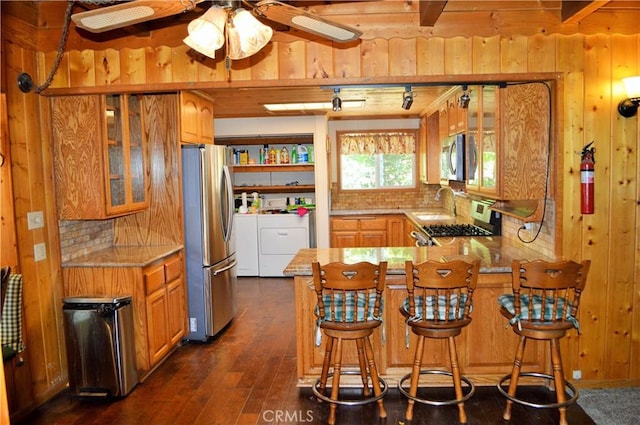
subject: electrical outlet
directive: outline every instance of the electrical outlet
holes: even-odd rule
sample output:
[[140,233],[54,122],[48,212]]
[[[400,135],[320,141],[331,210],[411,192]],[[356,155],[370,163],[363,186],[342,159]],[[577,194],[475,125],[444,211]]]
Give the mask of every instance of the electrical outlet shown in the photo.
[[532,230],[533,226],[533,224],[529,222],[528,222],[524,224],[524,228],[527,230]]
[[197,330],[197,319],[195,318],[190,318],[190,332],[196,332]]
[[34,259],[36,262],[39,261],[46,259],[46,244],[44,243],[34,244]]
[[572,375],[572,376],[574,380],[578,380],[582,379],[582,377],[581,370],[573,370]]

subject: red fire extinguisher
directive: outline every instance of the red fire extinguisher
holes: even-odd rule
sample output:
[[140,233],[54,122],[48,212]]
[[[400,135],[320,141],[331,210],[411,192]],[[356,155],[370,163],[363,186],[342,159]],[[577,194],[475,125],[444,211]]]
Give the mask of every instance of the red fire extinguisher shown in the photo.
[[590,146],[595,142],[592,142],[583,147],[581,154],[580,177],[581,175],[581,214],[594,214],[594,165],[595,163],[594,158],[595,148]]

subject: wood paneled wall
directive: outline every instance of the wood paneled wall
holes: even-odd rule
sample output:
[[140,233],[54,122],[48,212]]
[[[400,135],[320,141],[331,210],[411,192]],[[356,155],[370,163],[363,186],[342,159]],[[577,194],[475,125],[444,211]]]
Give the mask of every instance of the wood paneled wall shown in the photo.
[[[564,258],[593,260],[580,314],[581,334],[572,333],[565,339],[563,357],[569,376],[572,370],[582,370],[582,385],[623,385],[640,382],[640,282],[640,238],[638,230],[640,219],[638,150],[639,136],[638,117],[626,119],[617,115],[616,104],[624,96],[621,77],[640,74],[640,35],[576,35],[485,37],[378,38],[341,48],[313,41],[274,42],[256,56],[234,63],[229,83],[222,61],[198,60],[190,55],[187,47],[151,46],[140,48],[71,51],[65,54],[50,93],[76,92],[159,91],[218,86],[349,84],[394,81],[443,81],[454,78],[528,79],[540,73],[558,75],[554,116],[556,167],[557,236]],[[40,400],[59,388],[66,374],[61,358],[63,352],[59,318],[60,269],[55,220],[46,104],[33,94],[23,95],[10,83],[7,90],[14,179],[20,262],[29,282],[38,282],[25,289],[35,394]],[[55,57],[55,52],[37,52],[4,42],[3,53],[7,55],[7,81],[14,81],[19,72],[27,71],[43,81]],[[596,147],[596,214],[581,216],[579,205],[579,150],[592,139]],[[26,231],[26,212],[43,208],[47,226],[39,232]],[[33,263],[32,243],[46,241],[50,256],[45,262]]]

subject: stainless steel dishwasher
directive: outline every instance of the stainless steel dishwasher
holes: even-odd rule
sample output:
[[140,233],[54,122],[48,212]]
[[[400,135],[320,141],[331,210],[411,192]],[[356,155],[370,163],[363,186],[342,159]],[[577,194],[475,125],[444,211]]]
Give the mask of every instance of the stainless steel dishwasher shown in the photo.
[[109,298],[87,297],[70,297],[63,299],[64,326],[69,376],[69,385],[71,393],[78,396],[101,397],[121,397],[127,395],[138,382],[136,363],[131,296],[121,296]]

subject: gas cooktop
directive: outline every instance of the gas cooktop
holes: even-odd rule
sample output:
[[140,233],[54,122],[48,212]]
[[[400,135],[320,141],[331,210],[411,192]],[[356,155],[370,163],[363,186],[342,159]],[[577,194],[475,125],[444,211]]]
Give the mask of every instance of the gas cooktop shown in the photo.
[[445,237],[468,236],[491,236],[493,233],[479,226],[471,224],[435,224],[433,225],[425,225],[424,229],[428,236],[433,237]]

